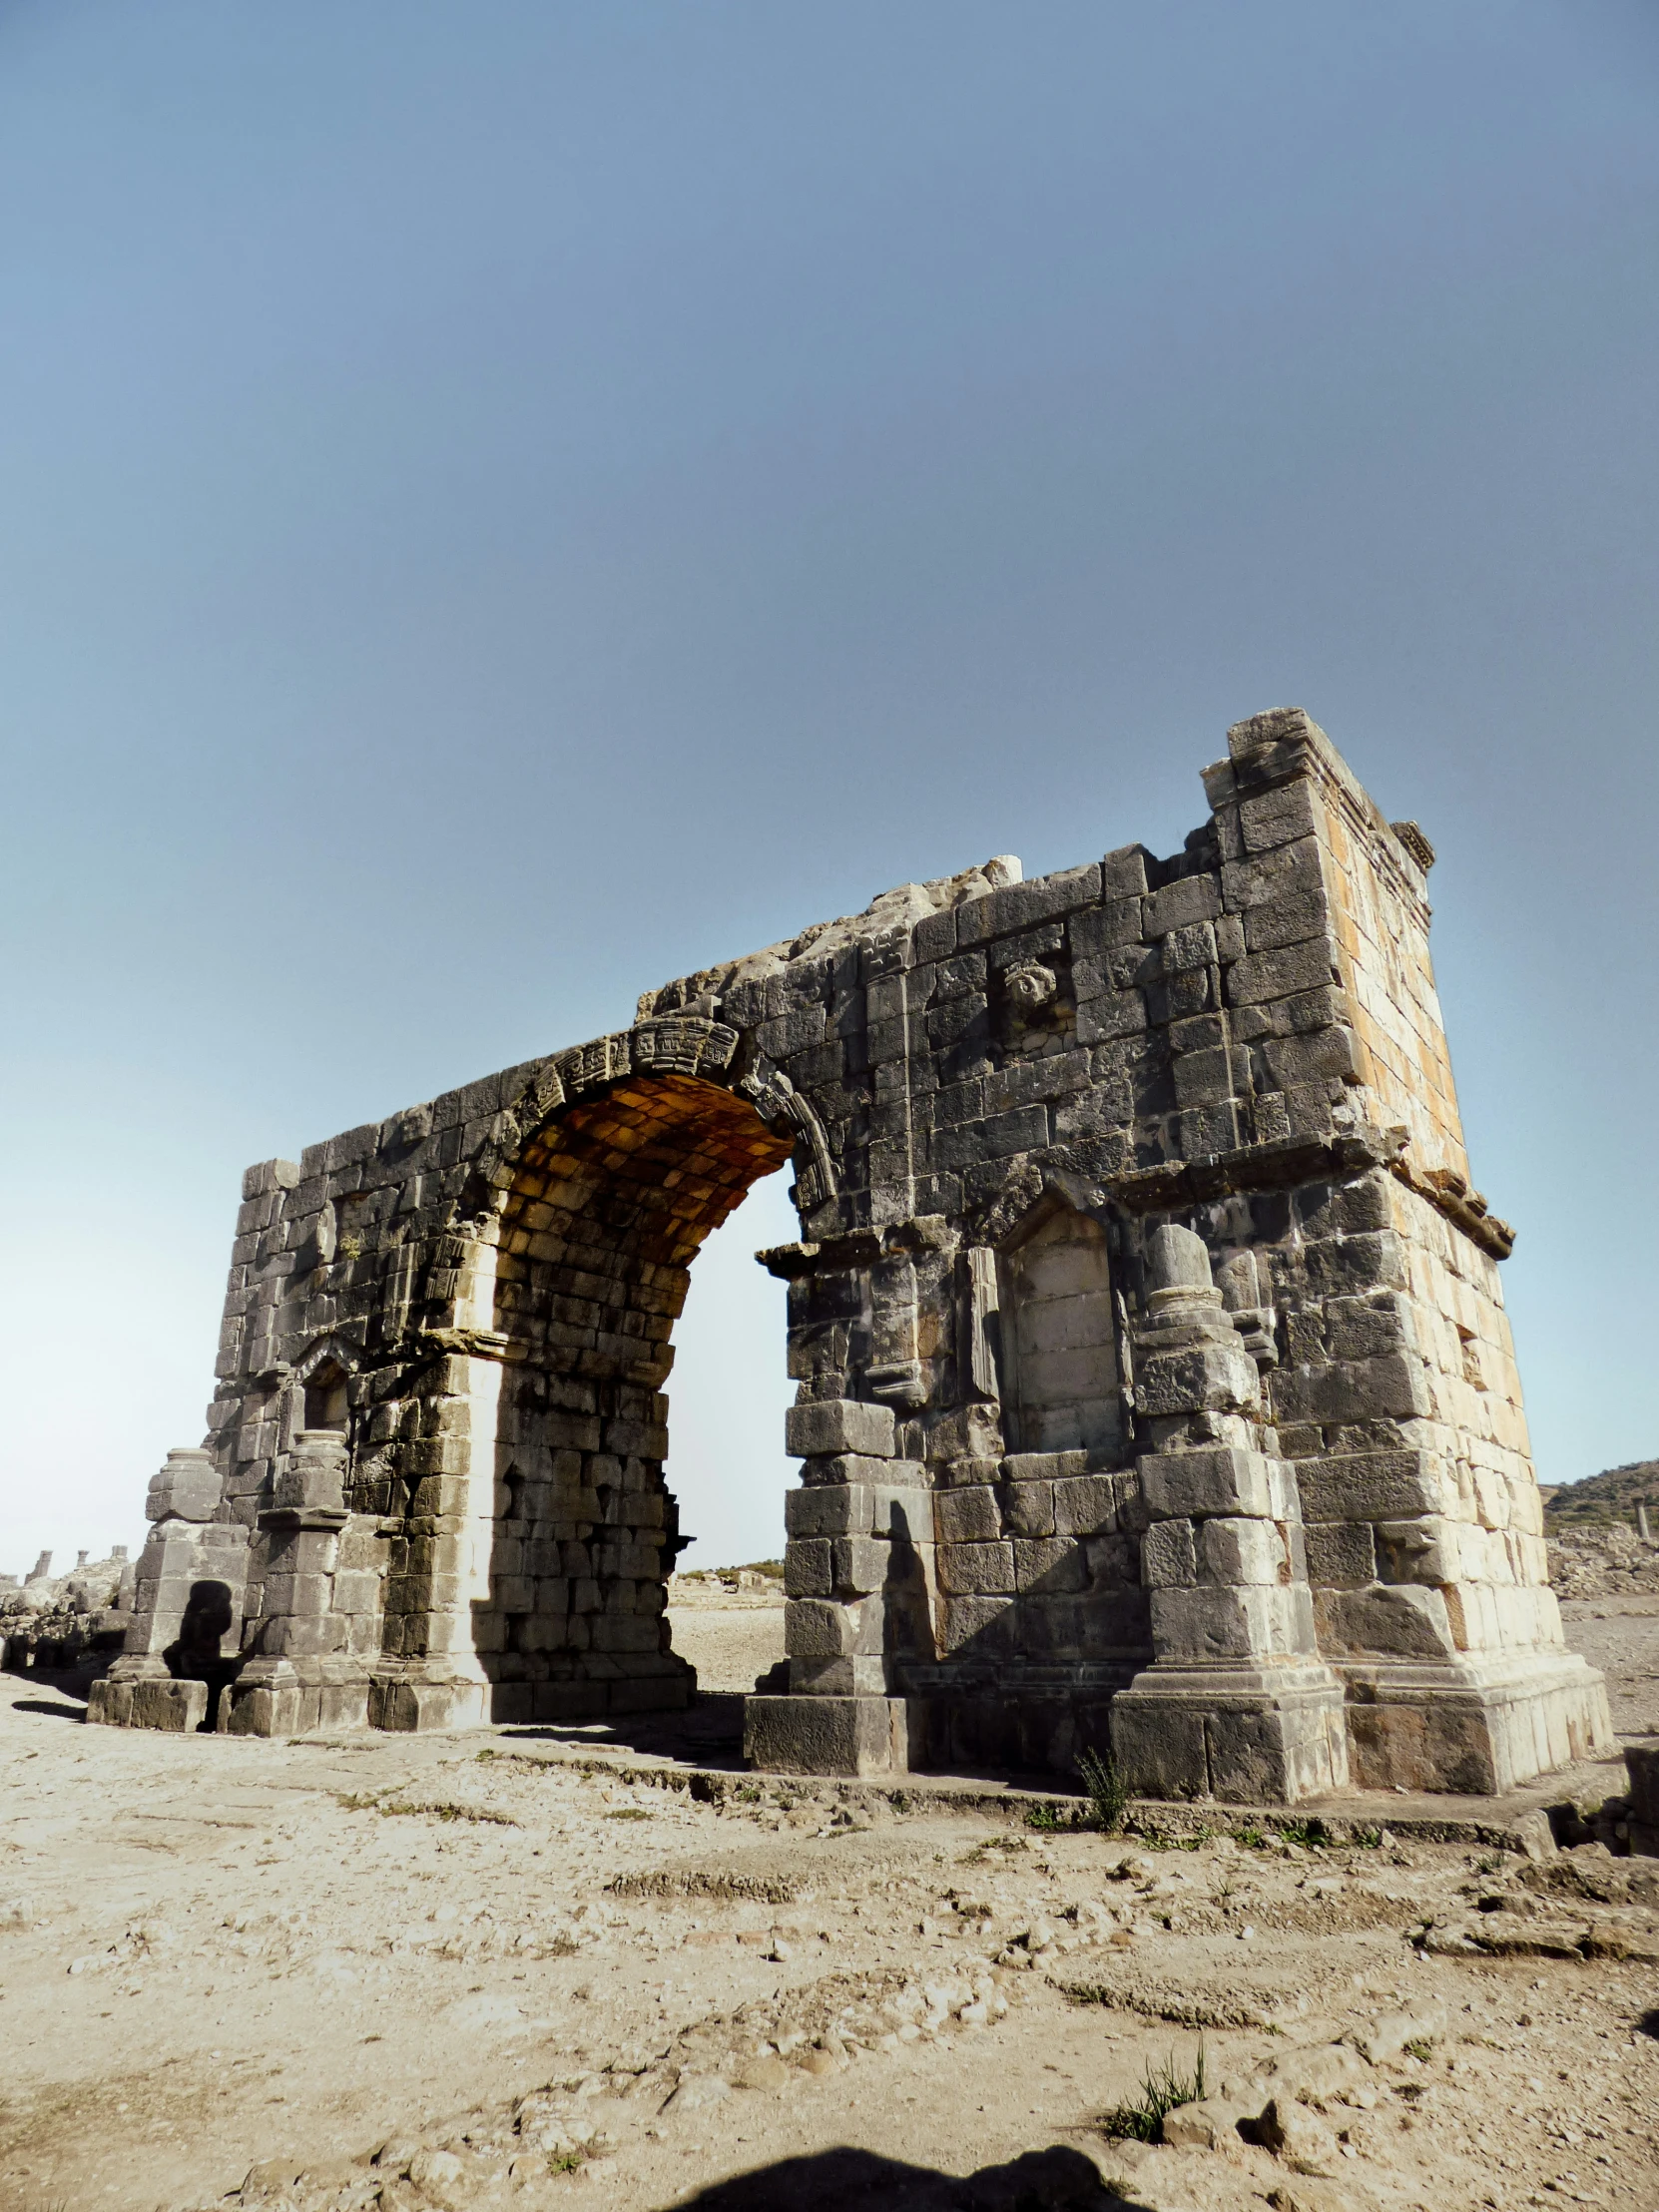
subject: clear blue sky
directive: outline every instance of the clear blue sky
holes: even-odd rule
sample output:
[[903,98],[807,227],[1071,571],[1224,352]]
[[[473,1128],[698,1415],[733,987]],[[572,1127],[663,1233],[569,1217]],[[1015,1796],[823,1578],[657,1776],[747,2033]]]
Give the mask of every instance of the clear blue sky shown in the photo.
[[[1659,1451],[1653,1321],[1655,677],[1659,677],[1659,13],[1645,0],[1432,4],[699,0],[0,0],[0,742],[5,752],[0,1323],[8,1356],[0,1560],[140,1534],[143,1485],[168,1445],[200,1439],[241,1167],[627,1019],[640,988],[864,903],[876,889],[1012,849],[1034,873],[1136,838],[1172,850],[1204,814],[1197,773],[1242,714],[1298,702],[1324,722],[1389,816],[1418,818],[1438,847],[1436,956],[1477,1180],[1522,1233],[1506,1278],[1544,1478]],[[777,1548],[781,1360],[759,1271],[710,1253],[675,1390],[688,1521],[724,1556]]]

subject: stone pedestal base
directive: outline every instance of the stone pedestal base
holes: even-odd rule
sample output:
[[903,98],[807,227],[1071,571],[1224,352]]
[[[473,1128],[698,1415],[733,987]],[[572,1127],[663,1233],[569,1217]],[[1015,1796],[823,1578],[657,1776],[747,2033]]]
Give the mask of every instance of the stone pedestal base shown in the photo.
[[367,1685],[367,1721],[371,1727],[394,1732],[429,1732],[478,1726],[490,1719],[491,1686],[486,1679],[458,1673],[444,1676],[378,1670]]
[[908,1773],[907,1700],[878,1696],[751,1696],[745,1699],[745,1757],[760,1772],[862,1776]]
[[201,1728],[207,1716],[210,1691],[206,1682],[171,1679],[163,1666],[160,1676],[146,1675],[119,1680],[115,1674],[90,1685],[86,1718],[89,1723],[190,1733]]
[[1351,1775],[1354,1786],[1475,1795],[1502,1794],[1571,1762],[1607,1756],[1615,1743],[1603,1677],[1577,1654],[1554,1652],[1439,1661],[1335,1661],[1346,1689]]
[[246,1665],[222,1698],[218,1726],[223,1733],[285,1737],[321,1729],[363,1728],[368,1719],[369,1681],[361,1663],[328,1659],[256,1658]]
[[1159,1665],[1141,1674],[1112,1704],[1111,1729],[1114,1757],[1131,1790],[1140,1795],[1173,1799],[1211,1798],[1240,1803],[1290,1803],[1345,1787],[1349,1780],[1342,1684],[1324,1664],[1292,1663],[1230,1669]]

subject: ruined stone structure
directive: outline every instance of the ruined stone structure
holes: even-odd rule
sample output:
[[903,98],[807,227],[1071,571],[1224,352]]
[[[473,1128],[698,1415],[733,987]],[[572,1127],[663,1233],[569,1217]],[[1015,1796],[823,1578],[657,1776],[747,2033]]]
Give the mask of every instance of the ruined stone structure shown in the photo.
[[271,1732],[566,1720],[680,1705],[694,1686],[663,1619],[678,1523],[664,1480],[671,1337],[698,1247],[758,1178],[793,1160],[801,1240],[760,1257],[789,1286],[790,1449],[804,1465],[788,1507],[788,1671],[748,1702],[748,1751],[763,1768],[865,1772],[917,1766],[1063,1771],[1109,1741],[1134,1787],[1154,1794],[1290,1801],[1351,1783],[1493,1793],[1612,1742],[1601,1678],[1563,1649],[1497,1268],[1513,1239],[1471,1185],[1427,949],[1429,844],[1413,824],[1387,825],[1308,717],[1286,710],[1241,723],[1205,780],[1211,815],[1172,860],[1135,845],[1030,883],[1008,859],[881,895],[862,913],[645,995],[630,1026],[248,1171],[207,1440],[157,1476],[127,1653],[95,1696],[94,1718]]

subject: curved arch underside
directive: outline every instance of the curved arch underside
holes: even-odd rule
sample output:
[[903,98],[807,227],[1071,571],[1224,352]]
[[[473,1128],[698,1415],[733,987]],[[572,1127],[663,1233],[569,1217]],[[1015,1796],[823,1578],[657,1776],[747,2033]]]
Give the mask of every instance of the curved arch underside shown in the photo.
[[673,1360],[671,1333],[688,1293],[690,1265],[706,1236],[728,1218],[754,1183],[789,1160],[792,1142],[771,1132],[751,1105],[719,1086],[681,1075],[626,1078],[600,1098],[570,1107],[525,1146],[502,1214],[494,1321],[507,1342],[498,1426],[489,1608],[474,1619],[477,1649],[492,1682],[496,1720],[569,1720],[679,1702],[694,1686],[690,1668],[670,1649],[665,1582],[679,1548],[676,1504],[666,1489],[667,1401],[660,1391]]

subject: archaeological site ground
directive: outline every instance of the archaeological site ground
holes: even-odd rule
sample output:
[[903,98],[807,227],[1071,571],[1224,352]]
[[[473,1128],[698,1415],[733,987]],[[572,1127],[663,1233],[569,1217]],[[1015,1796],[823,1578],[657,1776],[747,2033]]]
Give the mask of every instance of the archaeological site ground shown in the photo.
[[[0,2210],[441,2212],[496,2205],[1142,2207],[1144,2212],[1444,2212],[1564,2202],[1659,2207],[1659,1597],[1647,1524],[1550,1555],[1499,1275],[1515,1236],[1472,1182],[1428,955],[1428,837],[1381,816],[1318,726],[1290,709],[1238,724],[1203,779],[1209,813],[1172,858],[1132,844],[1031,882],[1008,857],[880,894],[863,912],[643,994],[629,1025],[247,1171],[205,1441],[172,1451],[149,1487],[150,1540],[111,1594],[54,1586],[52,1628],[12,1639],[0,1712],[9,1815],[0,1862]],[[787,1544],[782,1585],[680,1577],[666,1387],[695,1256],[759,1178],[789,1165],[800,1237],[759,1257],[788,1287]]]

